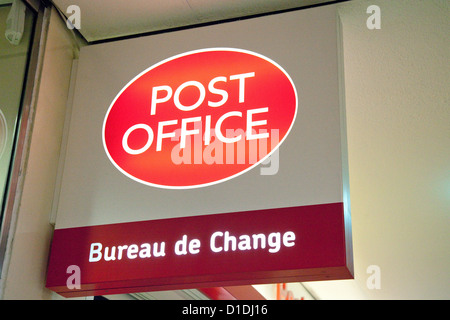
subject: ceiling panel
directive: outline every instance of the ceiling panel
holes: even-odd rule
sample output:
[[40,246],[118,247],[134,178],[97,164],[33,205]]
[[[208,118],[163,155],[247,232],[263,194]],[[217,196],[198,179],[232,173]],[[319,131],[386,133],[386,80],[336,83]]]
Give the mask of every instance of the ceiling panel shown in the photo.
[[81,16],[80,23],[81,27],[79,31],[88,42],[96,41],[175,28],[260,14],[313,5],[335,2],[323,0],[191,0],[129,0],[125,1],[89,0],[52,0],[55,5],[66,17],[71,15],[71,11],[67,12],[70,5],[77,5],[80,9]]

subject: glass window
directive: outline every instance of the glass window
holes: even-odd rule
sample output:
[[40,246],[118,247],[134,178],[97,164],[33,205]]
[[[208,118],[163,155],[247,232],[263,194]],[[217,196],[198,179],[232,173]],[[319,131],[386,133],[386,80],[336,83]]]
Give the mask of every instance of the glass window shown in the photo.
[[5,201],[8,190],[8,180],[10,175],[11,165],[14,158],[14,150],[16,139],[16,134],[20,123],[21,109],[26,76],[34,28],[36,13],[30,9],[22,1],[10,1],[0,0],[0,199],[2,206],[0,224],[4,219],[3,215],[5,206]]

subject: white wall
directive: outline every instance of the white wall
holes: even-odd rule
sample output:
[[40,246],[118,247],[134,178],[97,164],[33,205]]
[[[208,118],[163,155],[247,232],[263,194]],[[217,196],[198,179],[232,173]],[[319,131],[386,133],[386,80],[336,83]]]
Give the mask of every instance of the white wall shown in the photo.
[[[449,31],[450,11],[450,2],[446,0],[408,1],[377,0],[363,1],[356,0],[340,5],[339,13],[343,23],[346,96],[353,238],[356,280],[336,283],[314,283],[308,285],[320,298],[421,299],[450,299],[450,136],[450,35]],[[367,15],[366,10],[369,5],[378,5],[381,10],[381,30],[369,30],[366,26]],[[379,265],[381,273],[381,289],[369,290],[365,284],[369,275],[365,272],[369,265]]]

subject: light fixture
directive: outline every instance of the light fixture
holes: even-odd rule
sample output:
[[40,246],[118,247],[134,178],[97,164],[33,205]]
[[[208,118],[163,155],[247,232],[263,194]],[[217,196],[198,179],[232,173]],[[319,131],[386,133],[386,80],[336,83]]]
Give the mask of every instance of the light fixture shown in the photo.
[[24,29],[25,13],[26,7],[24,3],[20,0],[14,0],[7,18],[6,23],[6,29],[5,34],[6,38],[11,44],[15,45],[19,45],[20,41],[21,41]]

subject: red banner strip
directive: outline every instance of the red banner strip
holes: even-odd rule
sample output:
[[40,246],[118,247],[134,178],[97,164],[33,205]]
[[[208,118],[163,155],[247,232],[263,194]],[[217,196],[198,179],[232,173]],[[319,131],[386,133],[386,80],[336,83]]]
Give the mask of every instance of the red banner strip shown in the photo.
[[328,204],[260,210],[124,223],[55,230],[50,255],[46,286],[63,296],[70,297],[178,289],[235,286],[250,284],[341,279],[351,279],[352,275],[346,261],[344,213],[342,203]]

